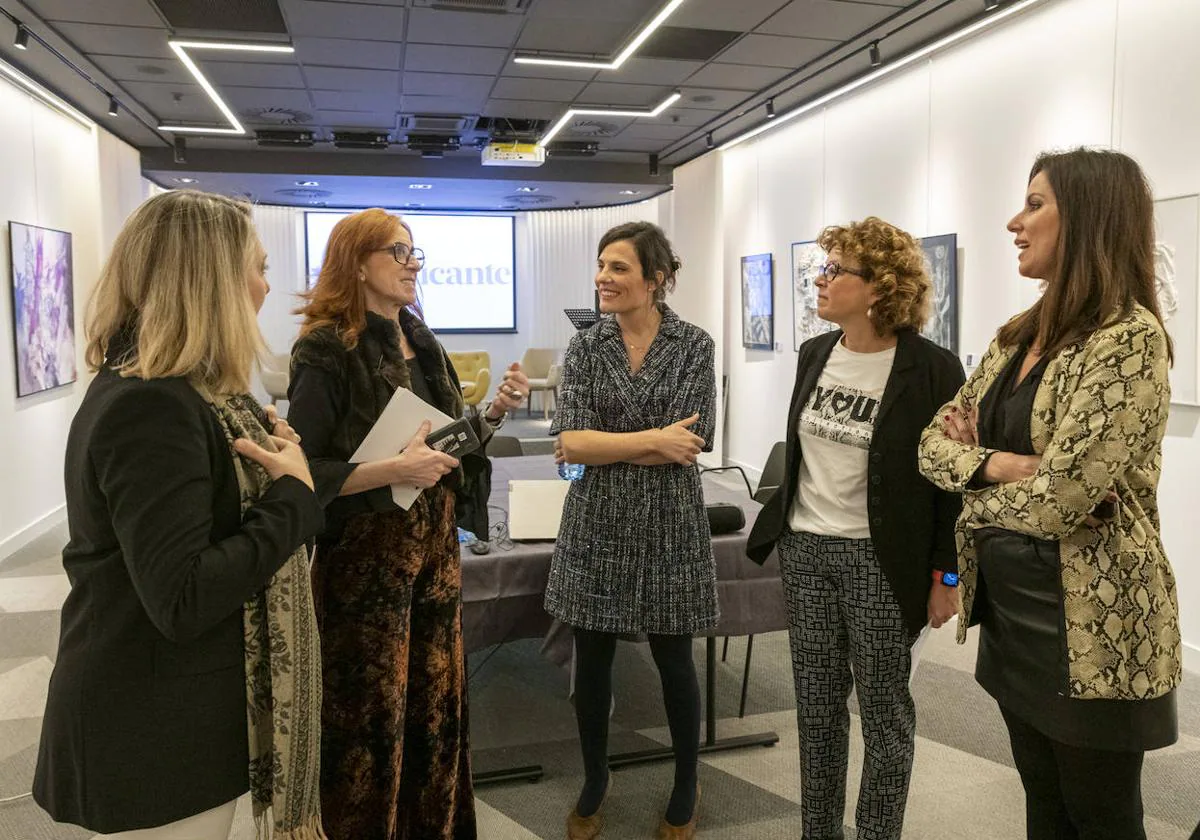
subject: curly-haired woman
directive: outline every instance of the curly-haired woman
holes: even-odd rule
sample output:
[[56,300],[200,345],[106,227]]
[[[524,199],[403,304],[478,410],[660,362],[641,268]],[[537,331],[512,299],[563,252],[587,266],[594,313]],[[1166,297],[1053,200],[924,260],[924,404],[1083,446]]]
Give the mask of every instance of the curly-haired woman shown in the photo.
[[801,774],[803,836],[808,840],[842,838],[850,720],[846,699],[856,685],[866,750],[856,817],[859,838],[899,840],[914,751],[915,710],[908,686],[912,644],[927,621],[937,628],[957,612],[957,564],[953,528],[960,506],[959,496],[937,489],[917,471],[917,448],[922,430],[939,407],[965,380],[958,358],[918,334],[929,314],[931,287],[919,245],[909,234],[873,216],[860,222],[826,228],[817,240],[828,256],[817,282],[819,316],[841,327],[802,344],[786,431],[787,465],[783,482],[759,515],[749,540],[748,554],[760,564],[777,547],[789,616],[789,635],[797,701]]

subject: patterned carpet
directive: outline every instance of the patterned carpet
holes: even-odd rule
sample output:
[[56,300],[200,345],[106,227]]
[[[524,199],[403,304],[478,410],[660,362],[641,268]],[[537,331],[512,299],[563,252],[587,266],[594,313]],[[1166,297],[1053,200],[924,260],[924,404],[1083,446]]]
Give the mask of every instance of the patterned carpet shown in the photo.
[[[996,706],[972,680],[974,648],[954,646],[952,628],[930,635],[914,680],[919,734],[904,837],[925,840],[1018,840],[1023,837],[1023,797]],[[567,675],[539,656],[539,642],[521,641],[470,658],[472,727],[477,771],[540,763],[546,772],[540,783],[515,782],[479,788],[477,798],[482,840],[531,840],[564,837],[563,822],[581,783],[572,708],[566,696]],[[780,744],[702,756],[701,836],[713,840],[800,837],[796,733],[786,635],[778,633],[755,638],[746,718],[736,717],[746,640],[731,639],[728,660],[717,665],[717,710],[721,737],[771,730],[780,734]],[[0,799],[29,790],[46,689],[58,633],[58,610],[68,586],[58,559],[66,529],[61,526],[0,563]],[[1181,741],[1147,757],[1144,781],[1148,833],[1151,840],[1187,840],[1200,817],[1200,677],[1193,674],[1180,691]],[[646,645],[621,644],[617,654],[612,751],[616,752],[668,744],[657,676]],[[669,793],[671,773],[669,763],[621,769],[615,775],[604,839],[651,838]],[[0,805],[0,840],[68,840],[91,837],[89,832],[52,823],[29,798]],[[846,820],[852,825],[862,745],[854,724]],[[235,822],[234,840],[254,840],[245,806]],[[704,645],[695,643],[697,662],[704,663]]]

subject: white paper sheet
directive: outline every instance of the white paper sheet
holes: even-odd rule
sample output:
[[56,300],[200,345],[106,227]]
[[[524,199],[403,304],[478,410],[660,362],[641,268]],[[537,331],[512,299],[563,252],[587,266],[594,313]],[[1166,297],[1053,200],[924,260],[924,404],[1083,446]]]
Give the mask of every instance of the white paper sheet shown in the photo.
[[[424,421],[429,420],[433,429],[438,429],[452,422],[452,418],[432,407],[408,389],[398,388],[374,426],[350,459],[351,463],[361,463],[389,458],[398,454],[409,442]],[[408,510],[422,491],[414,485],[392,484],[391,491],[394,502],[403,509]]]

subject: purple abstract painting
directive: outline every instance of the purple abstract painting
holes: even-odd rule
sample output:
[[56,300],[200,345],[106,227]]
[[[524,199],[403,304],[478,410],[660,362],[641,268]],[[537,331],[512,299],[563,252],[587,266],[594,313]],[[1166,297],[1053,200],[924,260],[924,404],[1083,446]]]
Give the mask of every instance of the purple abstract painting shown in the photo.
[[9,222],[18,396],[22,397],[73,382],[76,378],[76,360],[71,233]]

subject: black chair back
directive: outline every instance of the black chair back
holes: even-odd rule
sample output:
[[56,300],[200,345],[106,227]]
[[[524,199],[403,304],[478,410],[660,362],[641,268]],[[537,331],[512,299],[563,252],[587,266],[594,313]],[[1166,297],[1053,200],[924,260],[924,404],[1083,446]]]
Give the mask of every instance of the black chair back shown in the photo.
[[498,435],[494,435],[487,441],[486,448],[487,455],[491,457],[518,457],[524,454],[520,440],[515,437]]
[[757,489],[753,495],[754,500],[762,504],[782,485],[786,466],[786,442],[780,441],[774,444],[763,469]]

